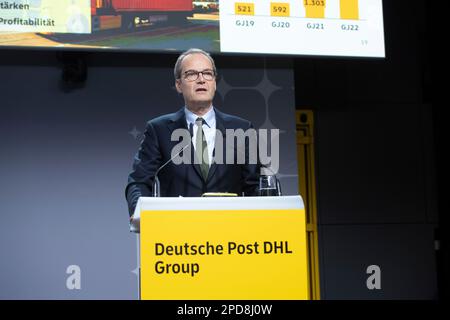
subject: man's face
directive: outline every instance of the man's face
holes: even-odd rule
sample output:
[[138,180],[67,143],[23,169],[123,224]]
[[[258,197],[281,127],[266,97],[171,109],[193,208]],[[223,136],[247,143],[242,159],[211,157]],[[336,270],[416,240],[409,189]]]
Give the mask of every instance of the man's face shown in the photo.
[[189,55],[184,58],[182,63],[181,78],[176,80],[176,88],[179,93],[182,93],[187,107],[193,109],[209,107],[212,103],[216,88],[216,81],[214,76],[211,80],[205,79],[204,75],[201,73],[196,80],[189,81],[185,76],[189,75],[195,79],[195,72],[199,72],[213,73],[213,68],[209,59],[202,54],[195,53]]

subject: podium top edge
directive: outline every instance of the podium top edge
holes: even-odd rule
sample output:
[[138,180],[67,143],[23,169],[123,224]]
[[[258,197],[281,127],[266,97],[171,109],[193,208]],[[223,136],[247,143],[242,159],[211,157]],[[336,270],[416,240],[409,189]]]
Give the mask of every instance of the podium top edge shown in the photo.
[[219,208],[225,210],[249,210],[253,209],[258,210],[269,209],[304,209],[304,204],[300,195],[293,196],[256,197],[155,197],[140,197],[137,205],[138,211],[165,210],[177,210],[181,207],[185,210],[216,210]]

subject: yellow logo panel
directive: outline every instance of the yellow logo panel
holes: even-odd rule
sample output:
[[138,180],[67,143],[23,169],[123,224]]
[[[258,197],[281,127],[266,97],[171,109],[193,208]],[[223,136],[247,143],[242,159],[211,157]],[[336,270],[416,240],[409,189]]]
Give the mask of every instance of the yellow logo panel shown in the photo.
[[228,210],[142,211],[141,216],[141,230],[140,243],[141,259],[141,299],[176,300],[293,300],[308,299],[307,249],[304,210],[296,209],[287,210]]

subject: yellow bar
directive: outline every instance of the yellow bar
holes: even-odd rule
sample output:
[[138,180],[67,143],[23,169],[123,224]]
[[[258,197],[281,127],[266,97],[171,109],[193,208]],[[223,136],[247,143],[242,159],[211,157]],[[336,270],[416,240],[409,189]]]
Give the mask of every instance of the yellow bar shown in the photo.
[[320,300],[320,285],[319,262],[319,252],[317,218],[317,204],[315,171],[314,146],[314,115],[312,110],[304,109],[296,111],[297,148],[299,187],[299,191],[302,196],[305,203],[306,214],[309,256],[309,271],[310,287],[311,291],[310,296],[312,300]]
[[325,14],[326,0],[303,0],[307,18],[324,18]]
[[357,0],[340,0],[340,7],[341,19],[347,19],[358,20],[359,18],[359,1]]
[[246,3],[239,2],[235,3],[235,14],[238,15],[254,15],[254,4],[252,3]]
[[290,8],[289,3],[281,3],[271,2],[271,7],[270,5],[271,11],[271,16],[275,16],[288,17],[290,16]]

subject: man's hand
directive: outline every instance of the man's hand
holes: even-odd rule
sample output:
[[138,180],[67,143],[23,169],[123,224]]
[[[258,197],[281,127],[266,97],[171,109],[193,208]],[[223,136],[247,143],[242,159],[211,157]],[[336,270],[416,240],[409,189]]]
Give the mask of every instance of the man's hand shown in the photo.
[[133,214],[130,218],[130,225],[132,223],[134,215]]

